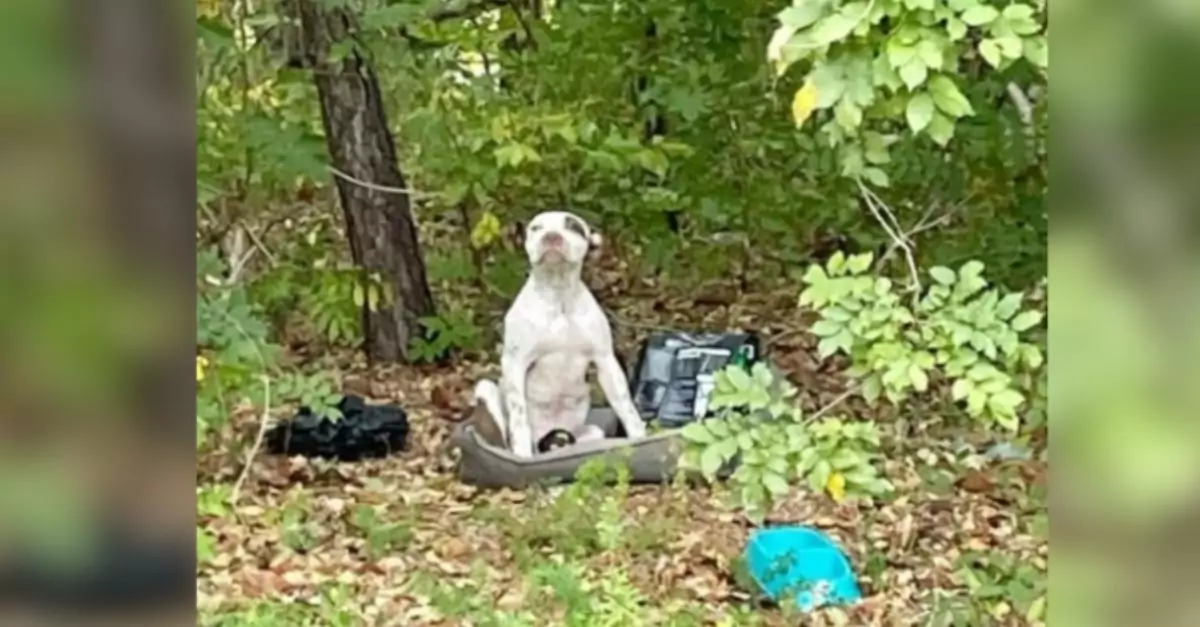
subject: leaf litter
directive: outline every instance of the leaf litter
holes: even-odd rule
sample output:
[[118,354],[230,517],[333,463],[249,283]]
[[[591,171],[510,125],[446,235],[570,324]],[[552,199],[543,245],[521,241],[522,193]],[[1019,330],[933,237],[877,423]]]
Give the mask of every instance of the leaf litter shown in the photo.
[[[937,418],[917,429],[851,398],[844,410],[881,421],[891,448],[885,471],[897,490],[890,502],[833,501],[797,485],[768,516],[767,524],[808,524],[825,531],[847,550],[865,596],[856,606],[823,609],[802,617],[763,603],[737,574],[741,551],[753,527],[729,502],[721,487],[632,486],[620,506],[624,537],[613,546],[567,558],[560,537],[520,547],[514,540],[538,537],[525,528],[542,520],[555,491],[481,490],[459,483],[453,475],[455,454],[447,445],[454,424],[468,407],[473,382],[498,371],[492,360],[470,355],[445,366],[366,368],[358,357],[343,356],[344,389],[378,403],[395,402],[406,408],[411,425],[408,450],[390,458],[350,464],[258,456],[236,507],[219,515],[202,515],[200,524],[214,541],[213,558],[199,565],[197,585],[201,615],[210,619],[270,607],[319,607],[317,624],[433,626],[472,624],[470,611],[448,612],[438,590],[452,590],[455,604],[521,613],[535,591],[528,570],[581,563],[593,574],[625,573],[642,598],[643,624],[718,625],[900,625],[951,624],[945,617],[960,611],[987,624],[1042,624],[1037,616],[1026,616],[1004,594],[988,596],[975,586],[969,560],[982,554],[1032,566],[1044,581],[1048,548],[1045,532],[1045,465],[1032,461],[985,461],[977,468],[958,463],[952,440]],[[700,299],[696,294],[728,292],[732,283],[674,291],[658,287],[633,297],[616,263],[610,259],[589,277],[599,299],[613,312],[618,354],[631,361],[640,341],[655,328],[751,328],[763,333],[773,363],[801,388],[806,406],[819,407],[847,389],[837,367],[821,364],[795,305],[794,288],[783,285],[738,299]],[[199,461],[201,491],[232,483],[240,464],[235,449],[244,447],[256,429],[254,412],[243,412],[229,440]],[[549,625],[564,624],[562,612],[535,616]],[[695,622],[666,622],[687,613]],[[995,578],[1011,574],[991,566]]]

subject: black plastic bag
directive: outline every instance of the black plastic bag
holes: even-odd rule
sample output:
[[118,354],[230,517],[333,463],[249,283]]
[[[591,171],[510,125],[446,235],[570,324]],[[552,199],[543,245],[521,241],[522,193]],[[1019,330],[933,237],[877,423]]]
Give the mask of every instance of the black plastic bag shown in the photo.
[[337,419],[316,415],[307,407],[302,407],[294,418],[273,427],[265,437],[268,452],[279,455],[294,455],[351,461],[373,458],[382,458],[406,448],[409,427],[406,412],[396,405],[370,406],[361,397],[346,396],[337,404],[344,417]]

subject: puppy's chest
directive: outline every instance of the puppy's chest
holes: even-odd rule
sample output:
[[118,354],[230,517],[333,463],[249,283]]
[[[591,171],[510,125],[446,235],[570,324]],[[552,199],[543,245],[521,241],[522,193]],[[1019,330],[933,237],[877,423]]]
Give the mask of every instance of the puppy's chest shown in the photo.
[[538,326],[538,330],[534,339],[537,346],[537,352],[543,354],[569,353],[586,358],[592,348],[592,339],[588,331],[587,321],[579,316],[566,315],[560,312],[556,312],[545,316]]

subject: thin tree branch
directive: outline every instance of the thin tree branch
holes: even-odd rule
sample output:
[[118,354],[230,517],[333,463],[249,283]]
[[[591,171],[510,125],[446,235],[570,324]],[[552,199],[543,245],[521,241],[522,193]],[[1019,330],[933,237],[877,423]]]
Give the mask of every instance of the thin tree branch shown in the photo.
[[[919,299],[922,288],[911,241],[898,231],[899,226],[893,227],[894,215],[884,202],[866,186],[861,179],[856,179],[861,193],[870,211],[896,245],[904,252],[912,282],[912,289],[914,306]],[[885,212],[892,217],[892,223],[884,216]]]
[[1017,108],[1020,116],[1024,124],[1029,127],[1033,122],[1033,105],[1029,98],[1017,83],[1009,82],[1006,87],[1007,92]]
[[255,457],[260,449],[270,425],[270,378],[264,373],[261,377],[264,391],[264,403],[258,432],[255,440],[245,459],[243,467],[231,490],[230,507],[236,507],[243,485],[247,479]]
[[803,422],[806,424],[814,422],[828,413],[840,405],[849,398],[858,393],[861,389],[861,384],[856,383],[819,409],[811,415],[805,418]]
[[[919,234],[945,224],[959,212],[971,198],[969,197],[958,203],[952,208],[936,218],[931,219],[938,205],[932,204],[916,225],[904,233],[904,240],[915,245],[912,238]],[[880,267],[889,260],[900,247],[894,241],[875,264]]]

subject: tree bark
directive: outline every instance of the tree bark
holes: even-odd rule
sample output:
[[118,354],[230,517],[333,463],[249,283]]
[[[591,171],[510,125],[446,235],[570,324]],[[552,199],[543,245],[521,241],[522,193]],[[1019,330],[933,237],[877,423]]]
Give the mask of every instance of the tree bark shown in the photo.
[[[311,63],[320,102],[327,144],[333,167],[355,179],[378,186],[403,189],[407,186],[398,166],[394,141],[389,129],[376,74],[362,51],[352,51],[339,61],[329,60],[332,45],[353,38],[357,20],[344,8],[324,9],[317,0],[289,0],[292,16],[299,18],[304,57]],[[393,290],[393,300],[381,304],[374,313],[364,305],[363,313],[366,355],[372,363],[407,362],[409,341],[419,331],[418,318],[436,313],[407,193],[381,190],[336,177],[336,183],[345,218],[352,258],[367,273],[377,273]]]

